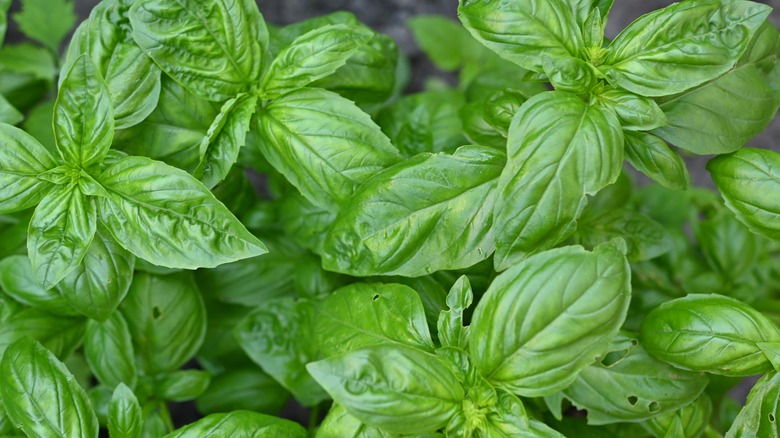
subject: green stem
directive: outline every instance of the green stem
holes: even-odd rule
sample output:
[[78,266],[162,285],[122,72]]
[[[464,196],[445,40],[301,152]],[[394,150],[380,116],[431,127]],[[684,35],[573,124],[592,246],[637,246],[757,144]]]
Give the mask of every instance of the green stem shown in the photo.
[[316,405],[311,409],[308,424],[308,431],[310,436],[313,436],[317,426],[318,426],[318,422],[320,414],[320,410],[322,405],[321,403]]
[[175,428],[172,420],[171,415],[166,402],[161,401],[159,405],[159,412],[160,416],[165,424],[168,432],[172,432]]

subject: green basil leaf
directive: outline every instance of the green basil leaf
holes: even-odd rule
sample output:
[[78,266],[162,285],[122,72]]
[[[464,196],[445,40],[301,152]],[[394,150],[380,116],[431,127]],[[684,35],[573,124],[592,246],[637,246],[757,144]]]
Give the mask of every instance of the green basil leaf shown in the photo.
[[38,204],[47,193],[51,183],[39,179],[38,175],[57,166],[55,159],[45,148],[32,137],[21,130],[12,126],[0,123],[0,142],[3,146],[0,150],[0,184],[3,188],[3,193],[0,197],[0,214],[23,210]]
[[224,104],[219,114],[209,128],[208,132],[201,142],[199,148],[200,162],[192,175],[201,180],[207,188],[211,189],[221,181],[226,178],[231,168],[238,158],[240,150],[245,145],[247,132],[250,128],[250,123],[258,101],[255,96],[240,95]]
[[604,34],[606,26],[606,16],[603,16],[600,10],[594,8],[580,25],[582,32],[584,45],[587,51],[586,57],[592,60],[597,57],[602,51],[604,40]]
[[748,1],[734,1],[705,0],[694,2],[681,2],[647,14],[634,21],[615,38],[607,49],[599,68],[612,84],[644,96],[663,96],[679,93],[713,79],[730,70],[746,49],[753,35],[766,18],[771,10],[768,6]]
[[534,397],[552,394],[568,386],[582,369],[595,361],[616,335],[626,317],[631,294],[630,271],[620,242],[610,242],[589,252],[580,247],[573,246],[547,251],[524,260],[496,278],[476,308],[470,330],[470,352],[476,366],[489,382],[508,389],[518,395]]
[[772,342],[760,342],[756,344],[759,347],[770,362],[775,370],[776,372],[780,367],[780,343]]
[[295,39],[292,43],[283,49],[274,59],[260,86],[261,94],[265,100],[275,99],[287,93],[304,87],[317,80],[333,73],[346,64],[347,60],[356,53],[360,46],[368,42],[373,36],[373,32],[362,26],[346,24],[333,24],[312,30]]
[[[262,306],[265,302],[279,297],[292,296],[295,292],[295,278],[310,256],[301,248],[283,238],[272,238],[266,240],[270,253],[262,257],[247,259],[222,265],[213,269],[196,271],[197,281],[202,290],[221,302],[238,304],[251,307]],[[259,290],[257,285],[264,285]]]
[[109,405],[108,420],[108,427],[110,438],[140,438],[143,426],[143,420],[141,408],[135,394],[125,385],[120,383],[114,391]]
[[135,262],[135,257],[119,245],[103,226],[99,224],[95,235],[80,264],[56,286],[57,291],[80,313],[94,320],[105,321],[117,308],[126,295],[132,281]]
[[97,213],[93,199],[83,195],[78,188],[61,185],[53,188],[35,210],[30,222],[27,245],[34,274],[45,289],[52,288],[78,267],[85,255],[96,233]]
[[780,50],[780,32],[769,20],[765,20],[755,33],[743,55],[737,63],[737,68],[745,65],[752,64],[759,68],[765,74],[769,75],[776,65],[777,55]]
[[354,55],[347,60],[346,64],[327,77],[318,80],[312,83],[312,87],[322,88],[335,92],[349,100],[353,101],[366,112],[373,113],[383,106],[389,100],[399,95],[406,82],[402,77],[404,66],[400,60],[401,55],[396,43],[391,37],[378,33],[374,33],[373,37],[367,44],[361,45]]
[[751,307],[735,299],[719,295],[693,294],[666,302],[649,313],[642,322],[641,333],[644,345],[650,354],[679,368],[729,376],[748,376],[770,371],[773,367],[756,343],[780,341],[780,329],[768,318]]
[[137,371],[131,335],[127,322],[120,312],[113,312],[107,320],[100,322],[93,320],[88,321],[84,343],[85,356],[90,369],[101,384],[110,388],[114,388],[121,384],[125,384],[131,388],[135,387],[137,376]]
[[[20,43],[5,46],[0,49],[0,72],[16,74],[22,76],[10,80],[3,78],[14,88],[8,89],[0,88],[5,95],[13,102],[19,102],[19,106],[33,105],[42,95],[46,90],[41,88],[54,83],[54,78],[58,75],[58,70],[51,52],[45,48],[29,43]],[[25,97],[21,94],[31,94]],[[39,81],[44,83],[35,83]]]
[[0,93],[0,123],[3,123],[11,125],[16,125],[24,120],[24,115],[17,109]]
[[[463,132],[469,143],[492,147],[503,152],[506,147],[506,136],[499,131],[499,127],[493,125],[487,121],[486,107],[485,102],[479,101],[469,103],[460,108],[459,114],[463,127]],[[502,130],[507,130],[509,125],[505,125]]]
[[465,142],[462,125],[458,113],[465,101],[460,91],[443,90],[418,93],[401,98],[388,107],[381,111],[377,117],[377,122],[385,133],[405,157],[411,157],[420,153],[427,152],[453,151]]
[[624,130],[635,131],[641,131],[654,129],[668,124],[669,122],[666,115],[654,100],[615,88],[611,88],[598,94],[598,104],[615,112]]
[[[328,235],[324,246],[323,265],[326,269],[361,276],[376,274],[385,275],[422,276],[436,271],[466,268],[488,258],[493,251],[492,219],[496,182],[504,164],[503,154],[491,148],[476,146],[464,146],[451,155],[439,154],[420,154],[378,174],[365,183],[344,205]],[[377,214],[377,205],[382,205],[381,214]]]
[[624,131],[625,147],[624,151],[626,160],[637,170],[661,185],[674,190],[687,190],[690,185],[690,176],[686,165],[681,156],[661,139],[651,134],[643,132]]
[[542,53],[554,58],[572,56],[577,57],[583,46],[582,36],[576,23],[571,7],[562,0],[532,0],[524,2],[484,2],[469,0],[459,0],[458,15],[464,25],[475,38],[504,58],[524,68],[542,74]]
[[15,313],[0,325],[0,357],[10,344],[26,336],[32,337],[43,344],[49,350],[62,360],[71,355],[81,344],[85,331],[85,319],[53,315],[37,308],[28,308]]
[[155,395],[161,399],[176,402],[182,402],[192,400],[201,395],[208,387],[211,381],[211,375],[209,372],[200,370],[181,370],[166,375],[156,382],[154,388]]
[[73,62],[81,55],[88,55],[106,82],[113,107],[113,113],[116,129],[123,129],[136,125],[145,119],[157,106],[161,85],[161,70],[135,43],[132,38],[132,31],[127,20],[129,5],[124,1],[100,2],[92,11],[88,19],[83,22],[76,31],[71,41],[63,70],[68,71]]
[[127,296],[120,307],[122,314],[126,320],[136,350],[142,361],[144,371],[151,374],[176,370],[193,357],[202,345],[206,331],[205,304],[190,273],[177,273],[164,276],[136,273]]
[[463,26],[447,17],[435,15],[418,15],[410,18],[406,24],[411,30],[417,44],[437,68],[446,71],[453,71],[465,64],[469,58],[483,50],[482,46],[473,38]]
[[473,294],[470,282],[467,276],[463,275],[454,283],[447,296],[447,302],[448,310],[441,311],[437,323],[438,337],[442,347],[454,347],[463,349],[467,348],[469,327],[463,327],[464,317],[464,313],[471,305],[473,301]]
[[714,182],[724,199],[727,207],[734,212],[738,220],[744,224],[753,232],[780,241],[780,202],[773,194],[780,183],[780,154],[770,150],[752,149],[742,149],[730,155],[716,157],[708,163],[707,168],[711,174]]
[[765,129],[773,119],[780,103],[776,93],[769,86],[761,73],[755,65],[750,64],[732,70],[716,80],[662,103],[661,107],[668,117],[669,124],[654,130],[653,133],[678,147],[700,155],[729,153],[737,150]]
[[311,31],[325,26],[340,24],[357,25],[362,24],[353,13],[346,11],[337,11],[331,13],[306,19],[289,24],[282,27],[272,26],[270,30],[271,34],[271,52],[275,54],[280,52],[285,48],[292,44],[294,40]]
[[587,202],[586,195],[592,195],[617,180],[622,168],[624,139],[620,125],[614,113],[589,105],[573,94],[555,91],[539,94],[525,102],[509,128],[507,163],[499,179],[495,204],[496,244],[495,267],[502,271],[529,254],[550,248],[561,242],[574,232],[576,222]]
[[710,267],[730,283],[736,283],[750,274],[756,267],[765,251],[766,240],[749,231],[745,226],[740,223],[730,211],[725,210],[693,224],[693,231],[700,250]]
[[542,68],[549,81],[556,90],[569,92],[577,94],[584,94],[589,92],[597,83],[597,70],[588,62],[573,56],[559,56],[559,57],[542,54]]
[[725,435],[726,438],[749,437],[778,437],[777,421],[780,414],[780,374],[773,372],[762,377],[754,386],[748,395],[746,403],[741,410]]
[[585,368],[571,385],[563,391],[576,407],[588,410],[588,424],[597,425],[648,419],[666,412],[673,412],[689,404],[698,398],[708,384],[708,378],[700,373],[686,372],[654,359],[633,339],[626,345],[625,336],[620,335],[602,361]]
[[499,132],[505,139],[508,135],[508,130],[514,117],[528,98],[528,93],[522,90],[512,89],[504,89],[489,96],[485,103],[484,112],[485,121]]
[[438,318],[441,311],[447,308],[446,299],[448,292],[440,282],[432,276],[413,277],[393,276],[388,277],[375,277],[374,281],[398,283],[408,286],[417,292],[422,302],[429,328],[429,332],[433,333],[436,330]]
[[577,231],[573,236],[575,242],[588,247],[595,247],[602,243],[618,237],[622,238],[627,244],[626,258],[631,262],[653,259],[670,251],[673,247],[672,238],[663,226],[649,217],[641,213],[626,209],[618,208],[600,212],[587,214],[582,218]]
[[642,424],[643,428],[658,438],[666,438],[670,432],[674,431],[678,435],[672,435],[682,438],[693,438],[702,436],[709,423],[713,408],[711,399],[705,392],[693,402],[675,411],[666,412],[652,418]]
[[212,267],[225,263],[264,254],[267,250],[264,245],[245,228],[211,193],[206,187],[185,172],[162,163],[141,157],[129,157],[119,161],[105,170],[99,180],[109,193],[109,198],[99,198],[98,203],[103,223],[119,244],[135,255],[157,265],[182,269],[195,269],[201,267]]
[[250,369],[231,370],[213,377],[209,386],[204,393],[195,400],[199,412],[206,414],[244,410],[273,414],[281,411],[288,399],[289,393],[272,378],[257,367]]
[[236,411],[227,413],[212,414],[167,435],[163,438],[198,438],[212,436],[229,436],[233,438],[251,438],[264,436],[286,438],[308,438],[308,433],[302,426],[292,421],[248,411]]
[[47,289],[43,288],[33,274],[29,258],[22,255],[15,255],[3,259],[0,263],[0,289],[17,301],[26,305],[33,306],[54,314],[68,316],[78,315],[65,298],[54,289]]
[[86,168],[95,164],[101,163],[111,145],[114,128],[113,108],[107,86],[92,61],[87,56],[83,55],[76,59],[61,86],[54,109],[54,130],[57,147],[66,164],[79,168]]
[[290,93],[258,110],[257,123],[261,138],[260,151],[274,168],[286,177],[308,200],[316,205],[334,210],[352,194],[356,187],[378,171],[398,161],[398,152],[372,120],[353,103],[331,92],[319,89],[302,89]]
[[168,426],[168,422],[162,416],[158,410],[152,410],[151,412],[145,413],[143,420],[143,426],[141,434],[143,438],[161,437],[170,432],[170,426]]
[[279,208],[279,219],[286,234],[299,245],[317,254],[323,254],[323,247],[328,231],[335,220],[336,213],[315,205],[298,193],[291,193],[281,199],[281,204]]
[[405,434],[420,434],[434,431],[446,425],[459,409],[464,397],[464,392],[456,377],[443,362],[434,355],[409,347],[383,345],[364,348],[339,356],[308,364],[307,369],[333,398],[335,402],[343,405],[353,415],[368,425],[376,426],[390,433]]
[[325,356],[334,356],[366,347],[378,345],[407,345],[432,352],[434,348],[420,297],[413,289],[400,284],[356,283],[336,290],[317,307],[314,323],[314,331],[317,335],[317,343]]
[[581,27],[583,26],[594,11],[598,11],[600,16],[606,18],[608,15],[613,5],[614,0],[568,0],[572,7],[577,24]]
[[193,94],[167,76],[161,78],[161,92],[158,106],[143,122],[128,129],[116,132],[113,147],[123,150],[131,155],[144,156],[161,161],[188,171],[194,171],[200,161],[199,148],[211,125],[220,113],[220,105],[200,98]]
[[297,400],[305,406],[313,406],[328,398],[327,395],[306,370],[305,365],[319,357],[318,345],[310,340],[316,338],[313,326],[314,304],[305,300],[295,302],[292,298],[282,298],[266,302],[262,307],[255,309],[236,326],[234,333],[241,347],[251,359],[283,386],[290,391]]
[[265,22],[254,1],[246,0],[222,0],[204,3],[196,0],[144,0],[135,2],[130,11],[129,16],[135,41],[166,73],[198,96],[214,101],[225,101],[255,87],[267,57],[268,33]]
[[24,338],[10,345],[6,350],[0,365],[0,395],[8,415],[12,422],[28,436],[98,437],[99,431],[98,421],[84,389],[79,386],[68,369],[49,351],[34,339]]
[[381,428],[366,425],[359,419],[350,413],[340,404],[334,403],[318,428],[317,433],[317,438],[390,438],[394,435],[384,432]]
[[77,18],[74,8],[74,2],[67,0],[22,0],[22,12],[15,13],[13,17],[22,32],[30,38],[41,43],[54,54],[58,54],[60,45],[76,22]]

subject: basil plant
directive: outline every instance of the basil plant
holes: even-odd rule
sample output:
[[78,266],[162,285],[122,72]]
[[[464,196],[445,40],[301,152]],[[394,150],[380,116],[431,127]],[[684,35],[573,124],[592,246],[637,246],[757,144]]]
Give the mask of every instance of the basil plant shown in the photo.
[[[0,437],[170,438],[187,437],[617,437],[646,438],[777,437],[780,412],[780,153],[745,146],[772,122],[780,105],[780,33],[770,21],[771,7],[748,0],[683,0],[637,18],[613,38],[604,36],[613,0],[459,0],[458,19],[418,15],[407,22],[418,46],[444,74],[426,78],[424,90],[407,93],[409,62],[392,40],[345,11],[284,25],[268,24],[253,0],[102,0],[79,25],[70,0],[0,0]],[[711,156],[707,168],[717,190],[692,186],[686,156]],[[758,376],[744,404],[730,395],[749,376]],[[21,42],[3,42],[10,21],[28,38]]]

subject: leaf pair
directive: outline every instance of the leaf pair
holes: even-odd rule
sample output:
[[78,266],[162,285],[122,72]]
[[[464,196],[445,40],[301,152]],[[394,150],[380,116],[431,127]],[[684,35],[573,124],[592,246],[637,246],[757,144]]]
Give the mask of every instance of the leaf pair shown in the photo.
[[[424,316],[423,306],[415,292],[407,287],[393,284],[356,284],[339,289],[316,310],[315,326],[319,345],[327,359],[311,363],[307,367],[310,373],[347,412],[366,424],[390,433],[426,433],[445,426],[460,430],[481,430],[508,427],[516,433],[529,433],[532,426],[520,401],[509,393],[532,397],[552,394],[574,382],[580,372],[597,359],[616,335],[626,316],[630,293],[628,264],[619,243],[613,242],[588,253],[579,247],[568,247],[544,252],[529,258],[496,278],[476,308],[471,327],[463,327],[463,314],[471,303],[472,293],[468,280],[464,277],[457,281],[447,298],[448,310],[440,313],[437,323],[441,347],[432,354],[433,345]],[[346,427],[343,413],[329,427]]]
[[[324,150],[315,150],[314,145],[337,137],[352,138],[350,146],[362,150],[366,159],[384,164],[393,157],[395,150],[375,132],[375,125],[350,102],[322,90],[305,90],[306,86],[333,73],[373,37],[373,33],[353,23],[336,23],[305,32],[280,51],[271,62],[268,30],[255,4],[247,0],[226,0],[207,4],[200,2],[147,1],[136,3],[130,12],[134,38],[149,56],[169,75],[199,97],[225,103],[199,147],[199,165],[193,174],[211,188],[224,178],[237,159],[258,104],[263,102],[263,110],[257,114],[258,128],[263,139],[263,155],[312,201],[331,208],[354,188],[353,162],[330,158],[341,149],[330,152],[328,146],[318,145]],[[334,187],[317,187],[317,182],[331,178],[339,180]],[[292,96],[296,90],[303,93]]]
[[229,261],[261,254],[266,250],[206,188],[184,172],[145,158],[114,155],[106,161],[113,136],[114,122],[110,97],[105,84],[90,59],[83,55],[73,65],[61,88],[54,110],[54,120],[56,145],[62,161],[61,165],[33,138],[11,126],[0,125],[6,146],[0,175],[10,188],[0,206],[6,212],[24,209],[39,203],[30,222],[28,249],[34,273],[45,288],[52,288],[78,267],[88,250],[97,231],[98,216],[114,239],[129,251],[156,264],[180,268],[210,267]]

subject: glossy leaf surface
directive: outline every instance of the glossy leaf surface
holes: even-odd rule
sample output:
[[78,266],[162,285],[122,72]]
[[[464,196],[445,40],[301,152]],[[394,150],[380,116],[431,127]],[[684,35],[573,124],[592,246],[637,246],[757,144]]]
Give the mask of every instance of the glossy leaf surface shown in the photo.
[[108,420],[108,429],[111,438],[137,438],[141,437],[143,422],[142,412],[138,400],[131,390],[125,384],[119,384],[114,391],[109,405]]
[[44,288],[52,288],[78,267],[85,255],[96,233],[97,221],[97,214],[93,198],[83,195],[79,188],[60,185],[52,189],[35,210],[30,223],[27,246],[34,274]]
[[314,328],[320,348],[326,356],[333,356],[375,345],[407,345],[432,352],[434,347],[429,332],[422,303],[415,290],[399,284],[357,283],[337,290],[317,307]]
[[207,2],[196,0],[146,0],[136,2],[131,9],[129,16],[133,29],[133,37],[138,44],[167,74],[199,96],[214,101],[224,101],[253,88],[258,80],[267,56],[268,32],[263,18],[254,2],[249,0],[223,0]]
[[135,255],[157,265],[182,269],[193,269],[201,267],[212,267],[228,262],[263,254],[267,251],[263,244],[255,237],[199,182],[185,172],[159,162],[140,157],[129,157],[119,161],[105,170],[99,179],[109,193],[109,198],[99,198],[99,209],[103,223],[118,243]]
[[135,274],[131,287],[120,308],[122,314],[125,318],[136,350],[146,373],[169,372],[177,369],[193,357],[202,345],[206,330],[205,306],[191,275],[187,273],[178,273],[165,276],[152,275],[139,272]]
[[647,351],[655,357],[683,369],[707,372],[729,376],[748,376],[770,371],[773,367],[756,344],[757,342],[780,342],[780,328],[761,313],[738,300],[720,295],[691,294],[662,304],[647,315],[641,325],[642,340]]
[[0,184],[3,188],[3,192],[0,196],[0,213],[8,213],[25,209],[36,205],[47,193],[51,185],[46,181],[38,179],[38,175],[57,166],[53,156],[36,140],[21,130],[12,126],[0,123],[0,142],[3,146],[0,150]]
[[575,230],[576,222],[587,202],[585,195],[594,194],[617,179],[621,169],[623,156],[623,137],[619,122],[613,113],[588,105],[577,96],[562,92],[549,92],[534,96],[523,105],[510,126],[507,150],[507,164],[499,178],[494,219],[497,225],[495,267],[502,271],[530,254],[550,248],[567,238]]
[[29,436],[69,436],[89,438],[97,438],[99,430],[98,422],[89,400],[83,388],[78,385],[70,372],[54,355],[39,343],[29,338],[24,338],[10,345],[6,351],[0,364],[0,395],[9,418]]
[[88,321],[84,342],[84,348],[85,356],[91,370],[101,384],[111,388],[124,384],[131,388],[135,387],[137,370],[131,334],[126,321],[121,312],[114,312],[105,322]]
[[359,110],[353,103],[331,92],[311,88],[292,92],[258,110],[257,125],[262,142],[260,151],[273,167],[282,174],[312,203],[333,210],[350,196],[356,187],[378,171],[398,161],[399,157],[397,151],[368,115]]
[[522,2],[487,2],[468,0],[460,0],[458,10],[459,16],[465,27],[478,40],[504,58],[517,64],[526,69],[542,73],[541,55],[545,54],[551,57],[577,56],[583,44],[582,37],[576,25],[572,9],[563,0],[534,0]]
[[776,240],[780,239],[780,202],[773,194],[780,185],[780,154],[773,151],[757,149],[743,149],[732,154],[718,157],[710,161],[707,166],[714,182],[724,199],[727,207],[733,211],[738,219],[752,231],[756,233]]
[[309,364],[307,368],[318,382],[324,387],[337,403],[344,405],[348,411],[367,424],[377,426],[391,433],[421,433],[432,432],[444,426],[456,412],[464,397],[463,390],[454,375],[436,356],[408,347],[386,346],[374,346]]
[[780,101],[756,66],[751,64],[733,70],[719,78],[702,86],[662,103],[661,107],[668,118],[669,124],[654,130],[653,133],[678,147],[700,155],[719,154],[733,152],[742,147],[767,127],[776,114]]
[[323,247],[324,253],[323,266],[327,269],[359,276],[375,274],[412,276],[426,275],[435,271],[466,268],[488,258],[494,249],[492,224],[496,182],[504,164],[504,155],[491,148],[465,145],[452,155],[438,154],[422,154],[390,168],[367,181],[344,206],[330,230]]
[[625,337],[619,337],[610,349],[610,354],[602,361],[585,368],[570,387],[564,390],[564,394],[580,409],[588,409],[588,423],[596,425],[647,419],[681,408],[692,402],[702,393],[708,382],[707,377],[700,373],[686,372],[654,359],[640,346],[626,341]]
[[476,308],[470,330],[470,353],[475,365],[488,381],[508,389],[515,394],[534,397],[552,394],[568,386],[576,377],[577,373],[596,360],[617,333],[626,317],[631,292],[629,267],[619,243],[614,241],[587,252],[582,247],[572,246],[543,252],[527,259],[498,276],[493,282]]
[[126,295],[132,281],[135,262],[135,257],[121,246],[115,240],[102,225],[98,225],[96,233],[80,264],[56,286],[56,290],[80,313],[94,320],[104,321],[114,312]]
[[611,83],[637,94],[647,96],[663,96],[678,93],[713,79],[730,70],[745,50],[752,36],[767,17],[771,9],[764,5],[747,1],[722,2],[715,0],[681,2],[647,14],[634,21],[615,38],[608,48],[600,69]]
[[212,414],[165,436],[165,438],[197,438],[211,436],[228,436],[238,438],[251,438],[263,436],[272,436],[282,438],[306,438],[308,435],[305,429],[297,423],[263,414],[247,411],[236,411],[229,413]]
[[72,65],[61,85],[54,108],[53,124],[57,147],[66,164],[78,168],[86,168],[102,162],[112,142],[114,129],[114,121],[111,97],[106,84],[91,59],[86,56],[80,56]]
[[305,87],[315,81],[333,73],[345,64],[348,59],[364,44],[373,37],[372,32],[361,26],[345,24],[334,24],[317,28],[306,33],[297,38],[280,52],[274,59],[260,86],[261,92],[266,99],[272,99],[277,98],[291,91]]

